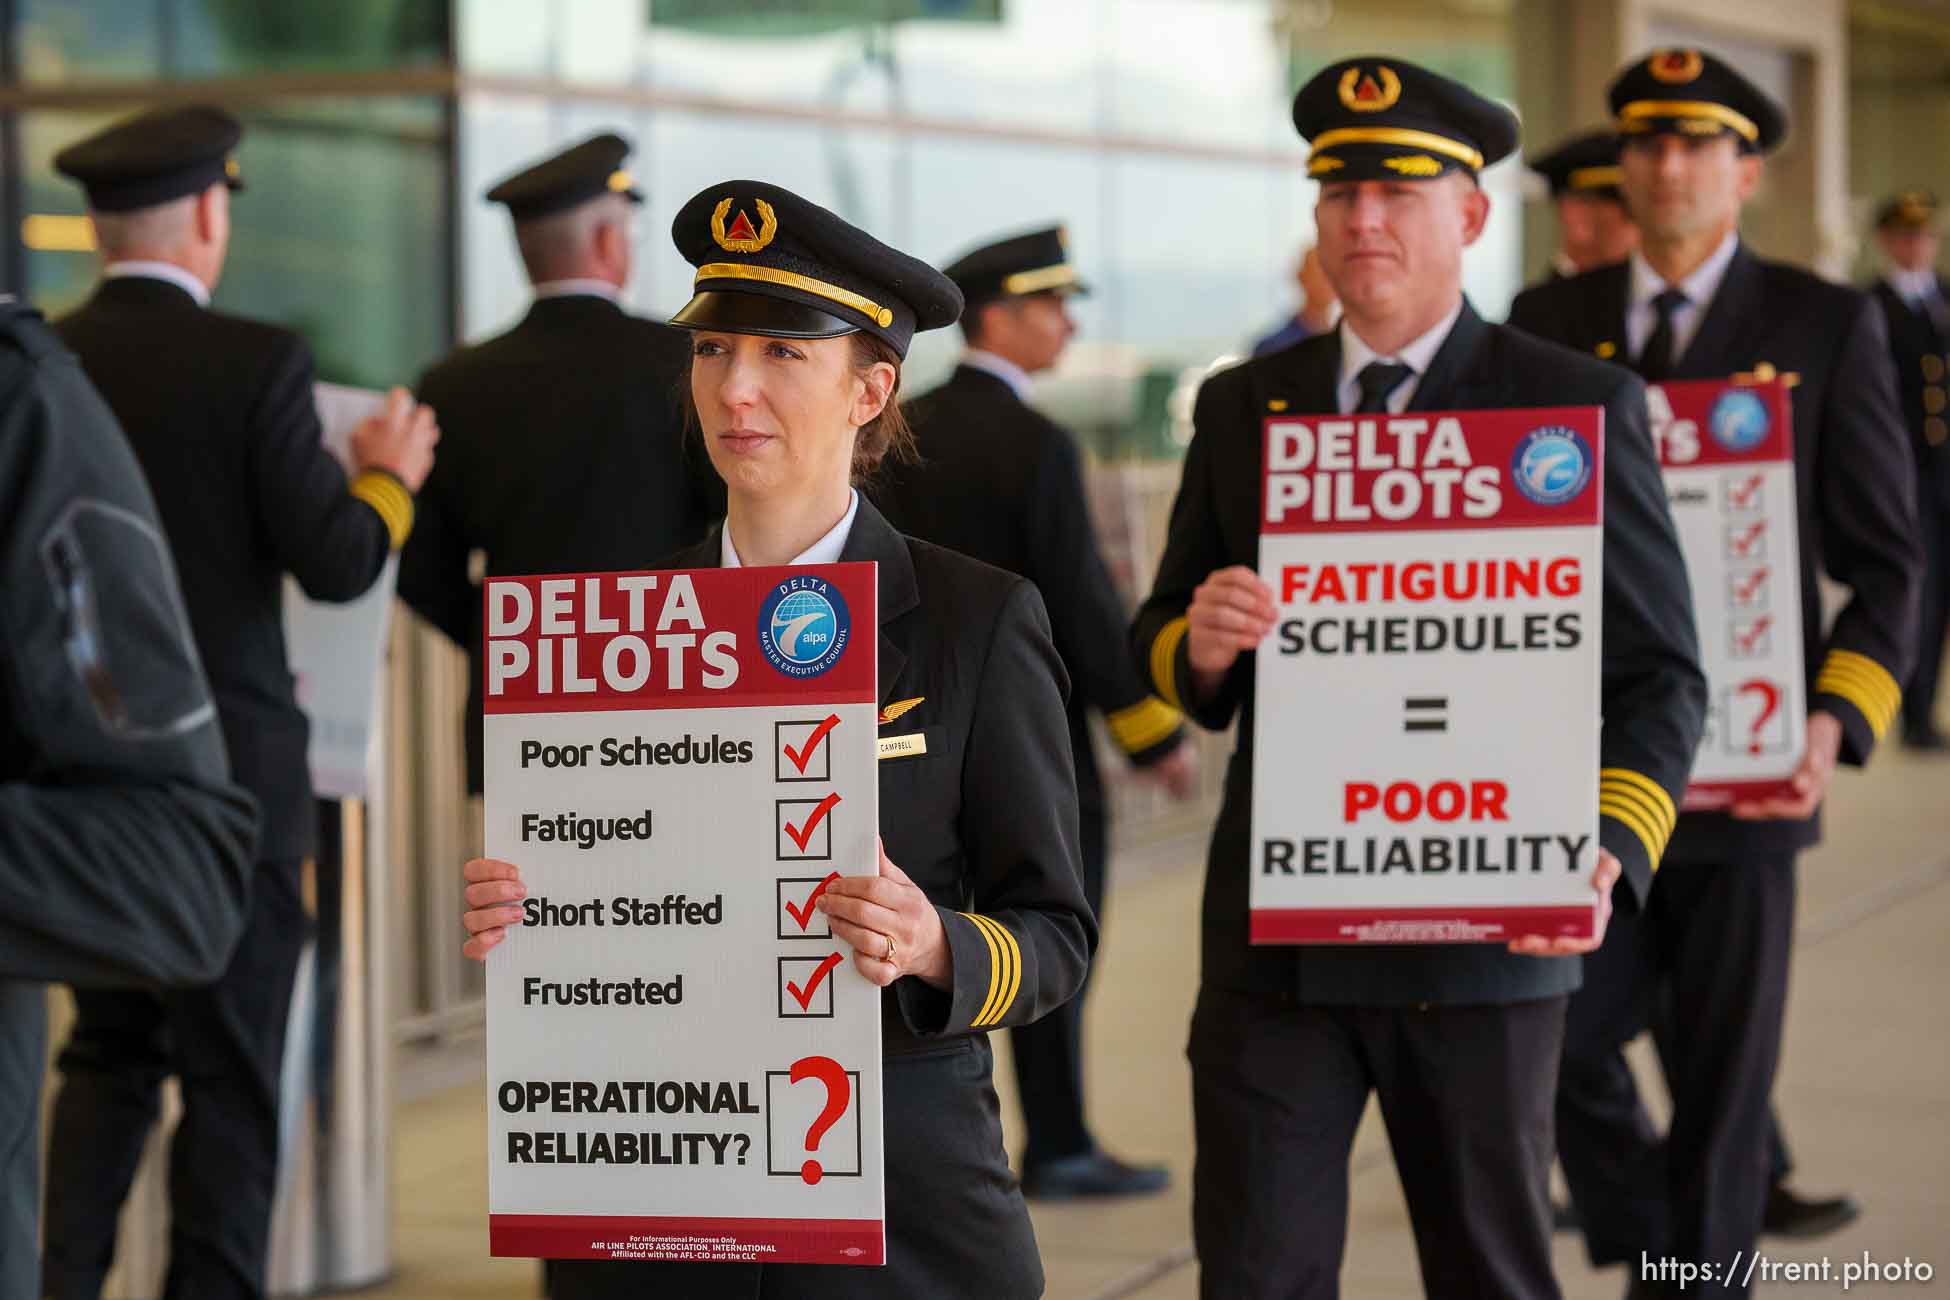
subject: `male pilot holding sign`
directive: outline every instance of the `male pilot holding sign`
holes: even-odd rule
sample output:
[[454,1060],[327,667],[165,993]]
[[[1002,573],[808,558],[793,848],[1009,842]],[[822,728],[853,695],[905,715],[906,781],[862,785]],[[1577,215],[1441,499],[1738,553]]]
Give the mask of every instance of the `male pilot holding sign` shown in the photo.
[[1209,728],[1243,718],[1210,855],[1204,903],[1202,985],[1190,1037],[1197,1143],[1193,1219],[1206,1297],[1334,1297],[1348,1211],[1347,1156],[1370,1090],[1378,1094],[1412,1213],[1425,1289],[1443,1297],[1554,1297],[1546,1190],[1552,1147],[1552,1105],[1567,1000],[1592,941],[1528,939],[1510,946],[1249,947],[1247,935],[1255,650],[1275,626],[1275,596],[1256,575],[1263,419],[1269,415],[1601,405],[1605,417],[1601,856],[1594,878],[1601,936],[1617,880],[1623,910],[1643,903],[1698,738],[1705,701],[1684,571],[1651,450],[1643,386],[1634,377],[1481,320],[1461,294],[1461,258],[1489,216],[1476,173],[1516,147],[1516,116],[1457,83],[1391,58],[1363,58],[1330,66],[1298,93],[1294,122],[1313,145],[1308,173],[1323,182],[1316,214],[1322,262],[1345,307],[1339,329],[1217,375],[1205,384],[1155,588],[1134,624],[1134,650],[1158,693]]
[[[1782,109],[1719,58],[1686,49],[1657,51],[1620,72],[1609,93],[1620,128],[1622,187],[1643,239],[1630,261],[1526,291],[1513,305],[1511,324],[1585,352],[1629,363],[1647,379],[1723,379],[1740,372],[1791,379],[1802,624],[1809,697],[1806,752],[1789,795],[1682,817],[1662,881],[1642,919],[1613,933],[1569,1017],[1559,1124],[1568,1183],[1587,1211],[1611,1182],[1633,1188],[1584,1220],[1594,1262],[1640,1261],[1643,1253],[1721,1267],[1753,1249],[1767,1192],[1767,1105],[1780,1049],[1793,921],[1795,855],[1819,839],[1819,808],[1837,761],[1860,765],[1899,711],[1899,689],[1913,654],[1920,573],[1913,475],[1881,314],[1866,294],[1754,256],[1737,236],[1740,208],[1758,185],[1762,157],[1786,132]],[[1662,1158],[1619,1050],[1641,1029],[1659,983],[1672,987],[1669,1073],[1675,1109]],[[1854,593],[1824,636],[1816,584],[1817,564]],[[1635,1294],[1662,1294],[1641,1277]]]

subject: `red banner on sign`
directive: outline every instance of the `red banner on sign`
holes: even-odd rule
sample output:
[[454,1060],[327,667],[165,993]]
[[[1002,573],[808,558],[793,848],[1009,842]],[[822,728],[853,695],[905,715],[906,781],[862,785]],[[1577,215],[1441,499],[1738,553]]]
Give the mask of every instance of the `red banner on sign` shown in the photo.
[[852,563],[817,568],[751,568],[490,578],[484,586],[483,685],[486,714],[548,713],[658,708],[762,707],[846,702],[875,695],[877,630],[873,618],[876,565]]
[[1754,462],[1792,460],[1792,415],[1788,386],[1780,378],[1761,383],[1713,379],[1662,382],[1649,390],[1653,432],[1662,468],[1701,468]]
[[1396,416],[1274,416],[1263,424],[1262,534],[1348,532],[1439,531],[1590,525],[1599,520],[1603,489],[1602,409],[1585,407],[1473,412],[1412,412]]

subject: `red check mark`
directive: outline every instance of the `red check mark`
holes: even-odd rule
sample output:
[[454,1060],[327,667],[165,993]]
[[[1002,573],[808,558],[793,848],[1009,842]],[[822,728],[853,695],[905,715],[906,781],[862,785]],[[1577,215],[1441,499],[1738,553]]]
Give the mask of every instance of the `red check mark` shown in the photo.
[[788,821],[784,828],[786,833],[798,847],[801,852],[805,851],[814,831],[830,810],[841,802],[841,796],[836,792],[825,797],[807,818],[803,827],[796,827]]
[[1764,519],[1753,524],[1742,534],[1731,542],[1735,553],[1743,556],[1750,554],[1753,547],[1763,536],[1767,525]]
[[794,765],[800,773],[804,773],[812,755],[820,743],[840,722],[840,717],[836,714],[831,714],[814,729],[798,751],[788,744],[782,746],[784,754]]
[[842,962],[841,953],[833,952],[821,961],[807,982],[806,988],[802,991],[796,983],[788,981],[786,987],[788,992],[800,1006],[802,1010],[808,1010],[812,999],[821,984],[829,973]]
[[[832,883],[840,879],[840,875],[836,870],[819,882],[805,902],[802,908],[790,901],[785,902],[785,908],[802,930],[806,929],[815,910],[817,901]],[[801,844],[802,851],[805,846]]]
[[1735,508],[1745,508],[1758,496],[1764,480],[1763,475],[1754,475],[1739,486],[1730,489],[1730,499]]
[[1767,631],[1771,623],[1771,618],[1764,616],[1755,621],[1747,633],[1736,636],[1736,640],[1744,650],[1752,650],[1759,642]]
[[1736,596],[1742,602],[1753,601],[1766,580],[1770,571],[1764,567],[1754,571],[1746,580],[1736,586]]

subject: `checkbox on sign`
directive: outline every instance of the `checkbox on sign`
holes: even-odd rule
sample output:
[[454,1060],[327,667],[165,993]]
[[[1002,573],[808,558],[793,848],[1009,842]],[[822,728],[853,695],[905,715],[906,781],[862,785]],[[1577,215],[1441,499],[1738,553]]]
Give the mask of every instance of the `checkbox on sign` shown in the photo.
[[831,861],[832,813],[843,800],[835,791],[820,799],[781,799],[775,801],[776,856],[779,861]]
[[834,1014],[832,977],[845,960],[840,952],[833,951],[818,956],[778,957],[778,1018],[832,1018]]
[[1770,652],[1771,640],[1771,617],[1765,615],[1751,620],[1736,620],[1730,624],[1730,653],[1734,659],[1748,659],[1766,656]]
[[1723,480],[1724,501],[1727,512],[1755,512],[1764,509],[1764,474],[1731,474]]
[[1758,560],[1765,557],[1768,523],[1764,518],[1750,523],[1730,523],[1726,530],[1726,552],[1730,559]]
[[1732,566],[1727,573],[1727,591],[1729,607],[1737,611],[1750,612],[1763,612],[1769,607],[1770,578],[1771,570],[1766,566]]
[[775,780],[779,782],[830,782],[831,735],[840,722],[838,714],[830,714],[822,719],[813,718],[775,722]]
[[805,877],[783,878],[776,881],[777,905],[777,938],[784,940],[829,940],[832,933],[825,914],[817,908],[817,900],[840,875],[837,871],[822,877]]

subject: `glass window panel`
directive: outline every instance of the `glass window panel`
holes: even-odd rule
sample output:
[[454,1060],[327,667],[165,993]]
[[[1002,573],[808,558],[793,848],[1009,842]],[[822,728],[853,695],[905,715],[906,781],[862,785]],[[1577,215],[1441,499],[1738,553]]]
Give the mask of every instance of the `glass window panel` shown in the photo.
[[24,81],[29,84],[330,69],[364,69],[420,65],[445,58],[450,0],[141,0],[18,0]]

